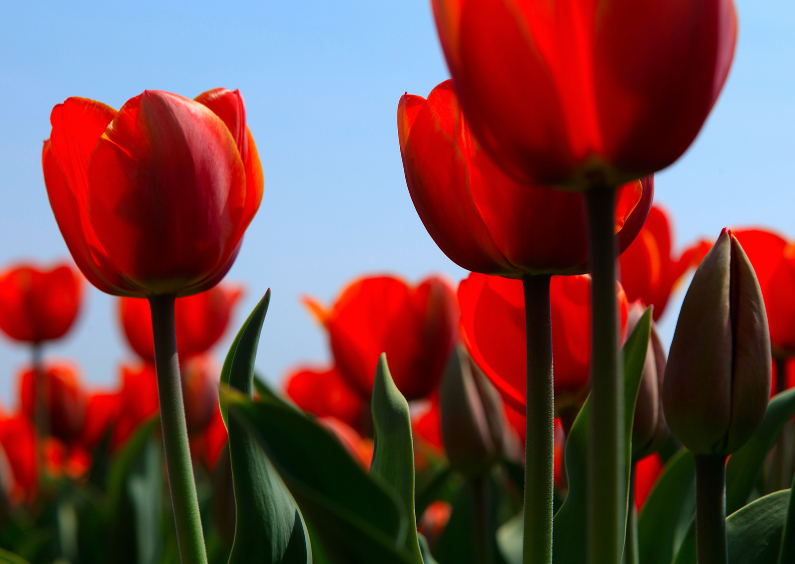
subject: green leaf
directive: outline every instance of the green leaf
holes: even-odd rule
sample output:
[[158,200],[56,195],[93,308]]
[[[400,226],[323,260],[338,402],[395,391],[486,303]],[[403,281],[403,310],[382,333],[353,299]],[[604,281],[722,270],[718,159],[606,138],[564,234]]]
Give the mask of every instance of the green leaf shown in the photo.
[[497,532],[497,542],[500,551],[507,564],[522,564],[523,544],[523,513],[520,512],[501,526]]
[[775,442],[785,424],[795,413],[795,389],[791,389],[777,395],[770,401],[763,422],[748,442],[730,457],[726,469],[726,492],[727,514],[732,514],[746,504],[764,464],[765,458]]
[[640,562],[644,564],[670,564],[686,535],[694,516],[695,506],[695,460],[692,452],[682,449],[666,465],[654,488],[650,493],[639,516],[638,523],[638,531]]
[[418,533],[418,539],[422,557],[424,564],[438,564],[431,553],[430,549],[428,545],[427,541],[423,535]]
[[[553,559],[556,564],[580,564],[587,561],[587,505],[588,499],[587,480],[587,460],[589,417],[589,400],[586,400],[569,434],[565,450],[565,458],[569,489],[566,499],[554,518]],[[623,447],[625,454],[625,478],[626,486],[625,499],[628,499],[631,452],[631,439],[634,411],[647,351],[651,326],[651,310],[647,309],[622,348],[625,403]],[[623,521],[626,522],[626,504]]]
[[[301,512],[289,491],[256,441],[239,422],[228,417],[226,405],[221,401],[221,409],[228,431],[228,441],[236,509],[235,534],[228,564],[263,562],[278,564],[312,564],[312,555],[310,541]],[[225,360],[220,381],[252,398],[253,394],[254,365],[261,331],[270,301],[269,289],[246,321],[236,337]]]
[[369,476],[330,432],[280,400],[264,397],[256,403],[236,392],[222,390],[222,396],[229,404],[229,412],[242,423],[265,451],[298,502],[310,528],[320,536],[323,548],[331,562],[345,564],[378,562],[385,564],[414,564],[411,554],[401,548],[408,522],[394,493],[377,480]]
[[29,564],[26,560],[4,549],[0,548],[0,564]]
[[[744,507],[727,518],[728,556],[731,564],[776,564],[782,531],[786,514],[790,490],[783,490],[761,498]],[[674,564],[696,564],[695,527],[680,549]]]
[[422,557],[417,537],[414,499],[415,495],[414,486],[415,481],[412,431],[408,403],[395,385],[388,368],[386,355],[382,353],[378,361],[374,383],[371,404],[374,427],[374,447],[370,473],[382,480],[385,485],[392,488],[402,506],[403,511],[406,516],[407,526],[400,536],[402,545],[413,555],[415,561],[422,563]]
[[128,439],[123,448],[113,461],[108,472],[108,476],[106,488],[111,502],[111,512],[115,514],[116,508],[126,491],[127,478],[137,459],[148,443],[154,429],[159,422],[159,415],[154,415],[138,427],[132,436]]

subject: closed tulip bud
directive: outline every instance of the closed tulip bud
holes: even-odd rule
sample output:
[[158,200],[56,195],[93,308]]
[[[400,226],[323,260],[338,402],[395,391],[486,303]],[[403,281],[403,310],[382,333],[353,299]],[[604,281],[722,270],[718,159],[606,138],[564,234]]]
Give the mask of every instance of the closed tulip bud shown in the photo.
[[670,351],[663,388],[663,399],[666,419],[673,435],[695,454],[727,455],[737,450],[749,439],[764,417],[770,392],[771,378],[770,342],[767,319],[759,283],[749,260],[737,239],[725,229],[696,272],[683,303]]
[[[651,330],[644,367],[636,404],[632,433],[633,459],[640,460],[653,452],[669,437],[669,430],[665,419],[662,401],[662,389],[666,363],[665,351],[656,326],[653,322]],[[627,327],[627,334],[631,334],[646,309],[641,302],[635,301],[630,307],[628,314]]]
[[452,467],[469,477],[475,477],[485,474],[502,450],[504,416],[499,395],[462,347],[457,346],[449,358],[440,387],[440,404],[442,435],[445,449]]

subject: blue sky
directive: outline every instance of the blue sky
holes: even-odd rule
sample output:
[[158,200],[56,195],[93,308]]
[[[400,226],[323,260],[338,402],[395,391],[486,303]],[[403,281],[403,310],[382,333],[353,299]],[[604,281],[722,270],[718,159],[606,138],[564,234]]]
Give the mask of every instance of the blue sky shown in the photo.
[[[46,262],[69,256],[48,205],[40,167],[41,142],[48,137],[50,108],[72,95],[93,98],[117,107],[144,89],[164,89],[191,97],[216,86],[240,89],[246,101],[249,123],[258,146],[265,174],[265,193],[260,211],[249,229],[242,251],[227,279],[244,282],[249,290],[234,322],[237,327],[265,290],[272,287],[273,296],[258,355],[258,367],[273,380],[279,380],[288,368],[304,362],[321,363],[329,357],[324,337],[298,303],[303,292],[330,301],[347,281],[363,273],[392,272],[414,281],[431,272],[447,274],[454,282],[466,275],[436,248],[415,213],[405,185],[396,134],[396,106],[403,92],[425,95],[448,75],[435,34],[429,3],[422,0],[295,2],[98,2],[66,3],[18,2],[5,7],[0,26],[0,184],[0,265],[27,258]],[[673,212],[679,244],[701,236],[717,237],[722,226],[763,225],[795,237],[792,163],[795,146],[795,4],[790,0],[741,0],[738,50],[726,88],[700,136],[682,159],[657,177],[657,198]],[[48,348],[50,355],[77,360],[91,384],[109,386],[116,382],[119,362],[132,357],[118,330],[115,299],[89,287],[80,320],[67,339]],[[0,402],[11,408],[16,403],[15,373],[28,357],[26,350],[2,338],[0,342]],[[670,305],[661,327],[666,341],[672,336],[681,296]],[[231,335],[216,350],[220,361]]]

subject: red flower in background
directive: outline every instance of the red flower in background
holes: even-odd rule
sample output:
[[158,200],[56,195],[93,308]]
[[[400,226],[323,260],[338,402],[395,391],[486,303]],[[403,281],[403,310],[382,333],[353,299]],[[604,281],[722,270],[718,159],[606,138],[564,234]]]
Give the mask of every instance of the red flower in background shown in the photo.
[[413,434],[432,447],[439,452],[444,452],[441,423],[441,417],[438,393],[433,393],[429,399],[429,405],[427,409],[421,413],[412,417],[412,426]]
[[774,356],[785,357],[795,355],[795,246],[776,233],[762,229],[734,229],[730,232],[737,238],[751,263],[758,280],[765,304],[768,320],[771,344]]
[[[524,295],[521,281],[473,273],[459,284],[458,297],[461,311],[460,328],[462,337],[472,357],[500,392],[508,405],[524,414],[526,407],[526,337],[524,303]],[[556,411],[565,406],[580,403],[587,392],[589,383],[591,330],[590,275],[577,276],[552,276],[550,288],[555,396]],[[617,284],[617,291],[622,331],[626,325],[628,306],[623,289]]]
[[370,398],[378,359],[381,353],[386,353],[391,374],[397,387],[408,400],[423,398],[436,388],[456,338],[456,324],[458,312],[453,289],[443,280],[437,277],[430,277],[413,288],[397,278],[382,276],[360,279],[347,286],[331,308],[327,308],[314,299],[305,298],[305,302],[312,312],[328,331],[331,347],[338,370],[347,383],[364,398]]
[[211,419],[200,438],[191,441],[192,451],[195,444],[199,455],[198,457],[204,462],[207,468],[211,470],[215,467],[226,444],[228,439],[228,434],[220,410],[217,405]]
[[343,422],[333,417],[322,417],[317,420],[318,423],[329,431],[337,438],[348,453],[367,470],[369,470],[372,459],[374,448],[374,444],[372,439],[362,437],[354,428]]
[[245,108],[239,92],[216,88],[199,96],[195,101],[163,91],[147,91],[129,100],[118,112],[103,103],[81,98],[70,98],[54,107],[51,116],[52,132],[43,149],[42,162],[49,199],[57,222],[75,262],[89,281],[102,291],[114,295],[144,297],[160,294],[190,295],[212,288],[228,271],[238,252],[244,233],[260,205],[263,185],[261,167],[254,141],[246,125]]
[[20,402],[22,413],[34,422],[35,401],[36,395],[41,395],[46,417],[49,434],[68,443],[78,437],[82,430],[85,418],[87,398],[81,382],[82,379],[74,366],[63,362],[52,362],[44,364],[42,376],[43,390],[37,390],[34,369],[26,369],[20,374],[19,381]]
[[89,395],[86,403],[85,416],[83,425],[79,440],[80,444],[89,452],[97,446],[114,425],[122,412],[122,396],[117,392],[99,392]]
[[662,459],[659,454],[654,453],[637,462],[635,469],[635,503],[637,511],[640,512],[643,507],[648,496],[662,473],[664,466]]
[[336,367],[325,370],[301,369],[290,374],[285,381],[285,392],[295,403],[300,408],[319,417],[333,417],[356,429],[361,429],[363,417],[370,415],[363,410],[367,409],[366,403],[355,391],[351,389]]
[[653,205],[640,233],[620,257],[621,282],[629,301],[642,300],[644,304],[654,306],[653,317],[657,321],[662,315],[673,290],[689,268],[698,266],[711,247],[711,242],[701,241],[686,249],[677,258],[673,254],[673,242],[672,223],[666,210],[658,205]]
[[[241,286],[222,284],[204,292],[176,300],[175,311],[175,320],[179,358],[183,359],[206,352],[222,337],[227,328],[234,309],[243,292]],[[124,333],[132,349],[145,361],[154,363],[154,343],[150,308],[148,300],[124,297],[119,300],[119,314]]]
[[701,2],[637,2],[633,0],[592,1],[564,0],[554,2],[466,0],[432,0],[440,41],[462,106],[477,137],[500,164],[514,176],[542,183],[584,188],[595,183],[617,185],[664,168],[676,160],[695,138],[716,100],[732,63],[738,25],[732,0],[708,0]]
[[37,343],[62,337],[71,327],[78,313],[81,304],[82,278],[68,265],[59,265],[49,270],[42,270],[34,266],[25,264],[10,268],[0,274],[0,328],[10,337],[19,341]]
[[152,364],[142,363],[137,366],[121,366],[121,389],[119,393],[121,405],[113,432],[112,444],[115,449],[121,446],[138,427],[142,423],[158,412],[159,406],[156,369]]
[[33,500],[37,492],[39,476],[37,460],[36,435],[35,428],[27,416],[20,414],[15,416],[0,418],[0,443],[13,478],[10,488],[11,500],[16,503]]
[[[435,87],[427,99],[407,94],[402,97],[398,109],[398,127],[401,152],[407,184],[416,209],[427,230],[439,247],[453,262],[468,270],[517,278],[526,273],[583,273],[587,271],[588,251],[587,221],[584,196],[579,193],[557,191],[518,182],[507,176],[478,144],[462,114],[450,79]],[[649,211],[653,197],[653,177],[629,183],[618,189],[615,223],[620,250],[625,249],[637,235]]]
[[186,420],[189,434],[203,431],[212,419],[218,406],[218,387],[220,376],[220,368],[209,355],[201,355],[190,358],[181,365],[181,381],[184,400]]

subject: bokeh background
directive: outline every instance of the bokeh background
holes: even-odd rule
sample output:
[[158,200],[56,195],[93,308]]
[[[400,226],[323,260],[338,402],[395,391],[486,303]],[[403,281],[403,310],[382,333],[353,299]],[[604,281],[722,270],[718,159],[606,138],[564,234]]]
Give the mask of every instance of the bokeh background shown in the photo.
[[[428,0],[378,0],[217,2],[145,0],[134,2],[4,2],[0,30],[0,265],[31,259],[45,264],[69,256],[49,207],[40,166],[42,141],[48,137],[50,108],[70,96],[90,97],[117,107],[144,89],[163,89],[191,97],[216,86],[239,88],[245,98],[249,123],[260,151],[266,183],[262,207],[247,233],[243,249],[226,279],[245,283],[247,290],[230,331],[215,353],[220,361],[236,329],[268,287],[274,292],[257,359],[258,368],[272,381],[279,381],[289,368],[302,364],[322,364],[330,357],[324,336],[298,302],[303,293],[331,302],[345,283],[364,273],[395,273],[413,282],[429,273],[444,273],[455,283],[467,274],[440,253],[416,215],[405,185],[396,132],[396,107],[403,92],[424,95],[449,76],[437,40]],[[672,211],[679,246],[701,236],[716,238],[723,226],[763,225],[795,237],[795,194],[792,171],[795,149],[795,3],[790,0],[736,0],[741,25],[734,66],[719,101],[698,139],[680,161],[657,176],[657,199]],[[67,338],[48,349],[50,355],[77,360],[90,384],[109,387],[116,382],[119,362],[132,356],[123,340],[117,320],[117,301],[87,285],[85,304],[79,322]],[[0,404],[12,409],[16,402],[16,372],[28,359],[28,351],[4,339],[0,343]],[[682,295],[680,287],[662,320],[663,338],[670,343]]]

